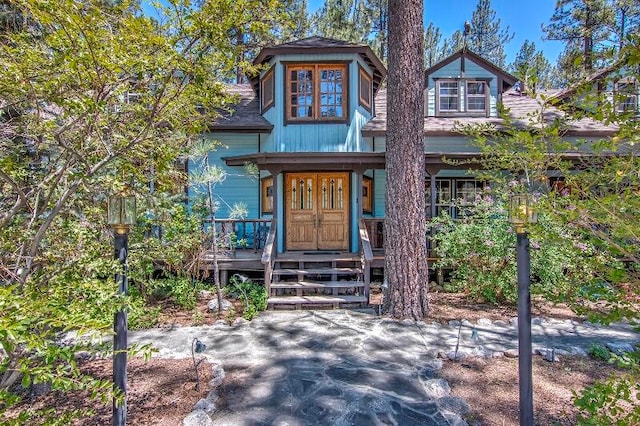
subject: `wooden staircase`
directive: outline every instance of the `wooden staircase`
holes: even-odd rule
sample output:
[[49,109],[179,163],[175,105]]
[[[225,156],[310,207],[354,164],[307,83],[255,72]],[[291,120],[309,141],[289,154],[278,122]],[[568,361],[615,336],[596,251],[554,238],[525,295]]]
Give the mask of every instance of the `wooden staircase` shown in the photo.
[[301,309],[305,307],[322,308],[358,307],[368,305],[369,287],[363,271],[361,258],[359,254],[347,253],[309,253],[287,252],[279,255],[274,259],[270,285],[267,287],[269,292],[268,307],[274,309]]

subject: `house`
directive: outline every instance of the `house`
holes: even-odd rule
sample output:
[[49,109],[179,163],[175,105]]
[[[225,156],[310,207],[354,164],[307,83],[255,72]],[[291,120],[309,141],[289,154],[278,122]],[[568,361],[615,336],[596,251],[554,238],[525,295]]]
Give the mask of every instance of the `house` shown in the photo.
[[[222,147],[210,154],[210,162],[224,166],[229,176],[215,191],[222,204],[216,215],[221,229],[230,230],[249,242],[251,255],[222,260],[221,270],[263,270],[271,304],[299,306],[306,303],[328,304],[361,303],[368,300],[369,267],[383,265],[382,238],[385,204],[386,89],[382,86],[387,70],[368,46],[318,37],[313,37],[263,49],[253,62],[264,69],[250,84],[229,86],[229,91],[239,96],[235,112],[222,117],[212,124],[207,137],[219,141]],[[442,159],[468,159],[480,154],[468,138],[457,130],[458,123],[503,123],[498,116],[498,104],[508,107],[515,118],[541,107],[539,101],[514,90],[517,78],[466,49],[462,49],[425,71],[424,130],[428,218],[447,210],[454,218],[457,213],[453,201],[458,198],[473,200],[482,184],[467,174],[467,166],[453,167]],[[584,118],[566,129],[566,138],[597,138],[614,134],[616,129]],[[246,202],[248,215],[244,220],[226,219],[234,202]],[[256,164],[260,179],[242,174],[246,163]]]

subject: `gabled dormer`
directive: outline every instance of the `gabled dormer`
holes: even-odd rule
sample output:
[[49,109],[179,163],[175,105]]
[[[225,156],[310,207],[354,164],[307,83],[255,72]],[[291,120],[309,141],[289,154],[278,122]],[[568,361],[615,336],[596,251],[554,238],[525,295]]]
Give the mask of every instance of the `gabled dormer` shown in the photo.
[[262,72],[251,81],[258,97],[262,116],[274,126],[274,131],[265,141],[263,149],[277,151],[360,151],[360,129],[374,114],[374,98],[386,74],[386,69],[369,46],[319,37],[312,37],[263,49],[253,62],[262,67]]
[[596,71],[578,83],[556,93],[547,100],[550,104],[555,105],[563,104],[570,107],[592,112],[600,104],[625,117],[640,115],[640,106],[638,101],[640,97],[640,85],[638,79],[640,75],[640,69],[633,71],[627,64],[627,60],[624,58],[607,67]]
[[516,83],[517,78],[467,49],[463,48],[425,71],[425,117],[497,117],[497,103],[501,101],[502,94]]

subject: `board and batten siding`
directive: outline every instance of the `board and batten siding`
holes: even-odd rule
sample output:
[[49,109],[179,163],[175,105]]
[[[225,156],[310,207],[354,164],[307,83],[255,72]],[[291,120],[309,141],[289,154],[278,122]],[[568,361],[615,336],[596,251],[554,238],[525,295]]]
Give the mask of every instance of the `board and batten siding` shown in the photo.
[[[425,116],[436,116],[436,79],[464,79],[468,80],[481,79],[491,79],[488,81],[489,87],[489,116],[493,117],[497,116],[498,82],[496,75],[479,65],[471,59],[467,57],[465,60],[465,70],[463,74],[461,71],[461,60],[458,59],[443,67],[429,76],[428,86],[425,92]],[[464,99],[466,87],[460,85],[460,99]]]
[[[215,199],[218,204],[218,209],[215,217],[222,218],[228,218],[234,205],[241,203],[246,204],[248,211],[247,219],[260,217],[259,205],[260,189],[260,181],[258,176],[248,176],[244,167],[227,166],[221,158],[225,157],[255,153],[259,150],[258,134],[218,133],[207,133],[205,137],[220,143],[214,151],[209,152],[209,164],[221,167],[226,173],[226,178],[222,183],[216,184],[214,191]],[[206,196],[206,186],[190,184],[188,192],[190,199],[202,195]],[[197,175],[200,164],[195,160],[189,159],[189,173]]]
[[[425,153],[431,152],[436,153],[473,153],[480,152],[479,148],[474,143],[472,138],[466,137],[462,135],[453,135],[451,136],[425,136],[424,141]],[[375,137],[375,147],[377,152],[382,152],[386,151],[386,137]],[[364,138],[369,140],[372,138]]]
[[[263,136],[261,147],[263,152],[361,152],[370,151],[371,147],[365,144],[362,137],[361,129],[371,117],[371,113],[358,104],[358,66],[362,67],[371,75],[371,69],[354,54],[338,54],[316,55],[289,55],[276,58],[271,65],[274,69],[275,87],[275,105],[265,112],[264,116],[274,127],[271,134]],[[285,80],[285,63],[305,63],[319,64],[337,62],[348,63],[348,123],[335,123],[315,122],[300,124],[285,123],[285,97],[286,93]]]

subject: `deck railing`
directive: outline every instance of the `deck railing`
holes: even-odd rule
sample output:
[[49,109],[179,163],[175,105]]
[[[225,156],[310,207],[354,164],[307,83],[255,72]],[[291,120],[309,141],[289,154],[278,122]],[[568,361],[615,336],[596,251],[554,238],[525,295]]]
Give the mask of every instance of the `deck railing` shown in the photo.
[[264,248],[272,221],[272,219],[217,219],[213,220],[208,220],[205,224],[205,228],[210,234],[215,228],[218,243],[218,247],[224,250],[232,250],[246,249],[256,251],[260,250]]
[[[384,232],[385,218],[365,218],[361,220],[364,222],[364,227],[367,231],[369,236],[371,248],[374,250],[384,250]],[[434,250],[433,243],[427,234],[426,239],[427,255],[429,259],[433,260],[436,258]]]

